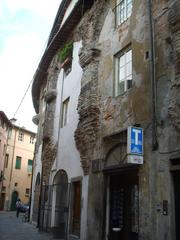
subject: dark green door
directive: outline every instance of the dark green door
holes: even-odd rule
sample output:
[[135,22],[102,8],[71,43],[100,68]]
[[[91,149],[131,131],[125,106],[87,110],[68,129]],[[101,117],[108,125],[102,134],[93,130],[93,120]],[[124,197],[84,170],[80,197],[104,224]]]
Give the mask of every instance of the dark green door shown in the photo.
[[11,206],[10,210],[13,211],[17,210],[16,209],[16,203],[18,196],[18,192],[14,191],[12,194],[11,201]]

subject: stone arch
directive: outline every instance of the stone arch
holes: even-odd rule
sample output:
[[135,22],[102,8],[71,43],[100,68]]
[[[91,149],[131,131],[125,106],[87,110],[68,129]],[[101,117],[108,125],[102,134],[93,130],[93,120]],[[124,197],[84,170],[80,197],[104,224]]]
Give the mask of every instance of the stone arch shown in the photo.
[[125,162],[127,155],[127,143],[125,142],[123,143],[119,143],[112,147],[107,153],[105,159],[104,168],[114,167],[121,166],[125,165],[126,163]]
[[59,170],[56,174],[53,180],[53,201],[52,206],[53,206],[52,210],[53,212],[52,229],[53,232],[55,237],[64,238],[66,235],[67,230],[68,210],[68,188],[69,190],[68,183],[68,177],[67,173],[63,170]]
[[67,183],[68,181],[68,176],[66,172],[67,171],[61,170],[59,170],[56,174],[53,180],[53,185],[59,184],[62,183]]

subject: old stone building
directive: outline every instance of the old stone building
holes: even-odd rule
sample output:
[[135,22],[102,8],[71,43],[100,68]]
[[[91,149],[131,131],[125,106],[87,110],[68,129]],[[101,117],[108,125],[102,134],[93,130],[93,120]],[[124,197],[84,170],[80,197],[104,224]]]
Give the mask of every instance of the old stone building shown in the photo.
[[32,90],[33,103],[37,114],[34,118],[34,122],[38,125],[38,133],[35,157],[36,161],[34,170],[31,218],[43,230],[51,230],[55,236],[61,239],[102,240],[106,239],[115,240],[133,240],[137,239],[146,240],[180,240],[180,211],[179,202],[180,190],[179,186],[180,178],[180,149],[179,145],[180,135],[179,107],[180,61],[180,3],[176,0],[164,0],[160,1],[150,0],[70,0],[62,0],[50,34],[48,43],[35,74]]
[[5,191],[3,183],[4,177],[4,170],[6,157],[6,153],[8,137],[8,130],[11,126],[11,123],[4,112],[2,111],[0,111],[0,210],[3,210],[5,201]]

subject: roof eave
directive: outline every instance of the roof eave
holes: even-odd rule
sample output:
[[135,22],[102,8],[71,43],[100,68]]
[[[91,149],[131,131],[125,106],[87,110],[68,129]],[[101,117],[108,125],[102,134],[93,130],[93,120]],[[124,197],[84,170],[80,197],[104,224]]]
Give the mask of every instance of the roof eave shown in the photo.
[[[76,4],[74,8],[69,16],[66,20],[63,25],[58,31],[53,38],[51,42],[48,44],[39,64],[34,76],[34,79],[32,87],[32,96],[34,107],[37,114],[39,111],[39,104],[40,88],[43,82],[46,81],[47,73],[48,68],[54,56],[59,48],[62,47],[71,31],[77,24],[80,20],[82,17],[82,10],[80,6],[82,4],[84,4],[84,13],[94,2],[94,0],[88,0],[84,2],[83,0],[79,0]],[[59,24],[55,19],[55,24]],[[65,11],[61,13],[64,16]],[[62,17],[60,21],[62,21]],[[52,29],[55,27],[54,25]],[[63,3],[65,2],[64,0]],[[57,15],[56,18],[57,20]]]

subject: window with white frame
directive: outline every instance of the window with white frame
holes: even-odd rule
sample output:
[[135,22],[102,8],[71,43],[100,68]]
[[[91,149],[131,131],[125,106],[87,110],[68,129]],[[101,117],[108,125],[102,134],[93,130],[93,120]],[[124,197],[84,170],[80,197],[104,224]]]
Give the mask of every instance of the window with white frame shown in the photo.
[[33,144],[34,144],[35,139],[34,136],[30,136],[30,143]]
[[131,49],[127,49],[129,50],[124,51],[119,54],[115,56],[115,91],[115,96],[121,95],[121,94],[125,92],[130,88],[132,87],[132,51]]
[[68,98],[63,102],[62,107],[62,118],[61,127],[63,127],[67,124],[68,120],[68,114],[69,102],[70,98]]
[[132,0],[116,0],[115,14],[115,18],[116,26],[120,25],[122,23],[128,18],[130,17],[132,10]]
[[21,131],[19,131],[18,140],[20,141],[24,141],[24,133]]
[[28,173],[32,173],[33,161],[34,160],[29,159],[28,162],[27,171]]

